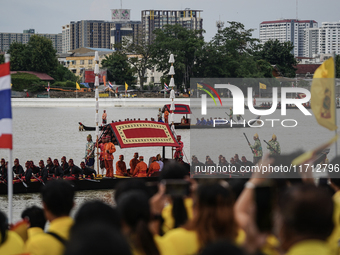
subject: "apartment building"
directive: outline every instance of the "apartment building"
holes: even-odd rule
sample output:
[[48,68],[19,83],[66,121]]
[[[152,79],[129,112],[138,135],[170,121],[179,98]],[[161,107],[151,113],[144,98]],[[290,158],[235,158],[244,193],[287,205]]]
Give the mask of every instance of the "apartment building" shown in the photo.
[[42,36],[51,40],[52,42],[53,47],[57,50],[57,54],[62,52],[62,34],[37,34],[35,33],[35,29],[29,29],[27,30],[23,30],[23,33],[0,33],[0,52],[9,50],[10,45],[14,42],[18,42],[23,44],[27,44],[31,36],[36,35]]
[[305,29],[314,28],[318,28],[318,23],[313,20],[307,20],[285,19],[280,20],[272,21],[265,21],[260,24],[260,42],[264,43],[269,40],[278,40],[281,42],[287,42],[289,41],[293,43],[294,47],[292,53],[295,57],[299,56],[303,56],[305,49]]
[[150,43],[152,42],[154,38],[153,31],[156,29],[163,29],[164,26],[168,24],[173,25],[178,24],[188,29],[194,30],[198,30],[203,29],[203,19],[201,15],[202,10],[192,10],[188,8],[184,10],[143,10],[141,13],[142,25],[143,33],[147,42]]

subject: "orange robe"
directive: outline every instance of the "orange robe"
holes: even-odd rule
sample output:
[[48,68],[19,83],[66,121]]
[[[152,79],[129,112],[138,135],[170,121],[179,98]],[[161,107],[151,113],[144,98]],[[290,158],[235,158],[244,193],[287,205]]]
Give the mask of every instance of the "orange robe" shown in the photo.
[[137,165],[140,161],[138,159],[132,158],[134,159],[131,159],[129,164],[130,166],[130,175],[133,175],[133,177],[135,173],[135,169]]
[[169,113],[167,110],[165,110],[164,115],[164,122],[167,123],[168,123],[168,119]]
[[127,173],[126,165],[124,161],[120,161],[120,160],[116,162],[116,175],[119,176],[124,176],[124,172],[126,175]]
[[159,172],[160,168],[159,162],[158,164],[155,160],[154,162],[151,163],[149,169],[148,176],[151,176],[153,173],[158,172]]
[[138,163],[135,169],[135,171],[134,176],[137,177],[147,177],[147,164],[144,162],[142,161]]
[[[106,173],[106,177],[113,177],[113,160],[114,158],[112,154],[116,151],[116,149],[113,143],[109,142],[104,144],[104,159],[105,167],[107,172]],[[110,152],[107,152],[108,151]]]

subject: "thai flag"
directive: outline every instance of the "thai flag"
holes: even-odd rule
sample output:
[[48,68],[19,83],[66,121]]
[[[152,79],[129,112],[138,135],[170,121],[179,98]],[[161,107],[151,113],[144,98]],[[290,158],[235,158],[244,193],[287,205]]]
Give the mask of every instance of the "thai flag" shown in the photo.
[[110,81],[108,81],[109,87],[110,89],[114,90],[113,87],[113,86]]
[[169,91],[169,89],[168,85],[164,82],[164,89],[167,91]]
[[50,90],[50,83],[48,82],[47,92],[51,91]]
[[12,149],[12,121],[11,98],[11,84],[10,67],[10,63],[9,62],[0,65],[0,100],[1,104],[0,111],[0,148],[8,149]]

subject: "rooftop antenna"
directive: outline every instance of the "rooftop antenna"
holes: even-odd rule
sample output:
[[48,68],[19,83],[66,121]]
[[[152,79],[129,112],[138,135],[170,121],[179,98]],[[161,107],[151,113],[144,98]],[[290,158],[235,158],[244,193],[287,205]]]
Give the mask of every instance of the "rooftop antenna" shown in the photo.
[[298,0],[296,0],[296,20],[298,20]]
[[222,30],[222,29],[224,26],[224,22],[220,20],[220,14],[219,16],[219,21],[216,22],[216,26],[218,30],[218,31]]

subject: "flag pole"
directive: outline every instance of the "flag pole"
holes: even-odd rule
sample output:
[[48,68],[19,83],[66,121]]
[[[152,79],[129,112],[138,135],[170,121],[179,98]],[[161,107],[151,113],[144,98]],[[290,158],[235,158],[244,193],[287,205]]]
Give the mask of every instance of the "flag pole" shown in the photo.
[[[8,220],[9,224],[12,224],[13,222],[13,217],[12,219],[13,211],[13,184],[12,165],[12,149],[9,149],[9,158],[7,172],[8,183],[7,181],[8,187]],[[5,54],[5,61],[6,63],[10,62],[10,56],[9,54]],[[10,82],[11,84],[11,81]]]
[[98,127],[99,119],[99,112],[98,114],[99,108],[99,100],[98,102],[99,97],[99,93],[98,89],[99,83],[99,76],[98,78],[99,72],[99,58],[98,51],[95,51],[95,57],[94,59],[96,64],[95,65],[95,71],[94,69],[95,77],[95,85],[94,83],[95,88],[95,92],[96,108],[95,120],[96,122],[96,127],[95,132],[96,130],[97,155],[96,159],[97,161],[97,167],[98,175],[100,174],[99,161],[98,162],[99,152],[99,125]]
[[[334,114],[335,116],[335,124],[337,127],[337,111],[336,94],[336,55],[334,51],[333,51],[332,55],[334,63],[334,104],[335,112],[334,110],[335,114]],[[338,143],[336,139],[335,144],[335,156],[339,155],[338,154]],[[335,131],[335,135],[337,135],[337,128]]]

